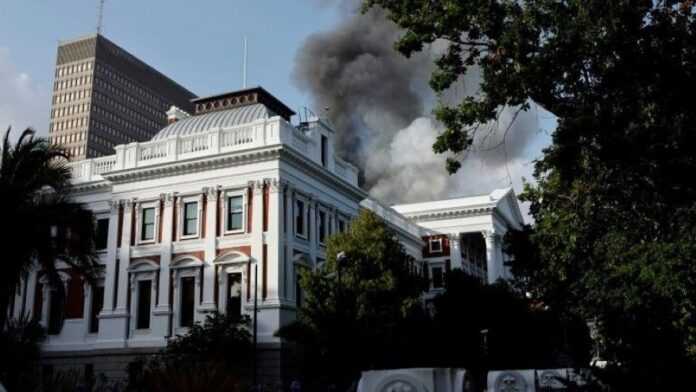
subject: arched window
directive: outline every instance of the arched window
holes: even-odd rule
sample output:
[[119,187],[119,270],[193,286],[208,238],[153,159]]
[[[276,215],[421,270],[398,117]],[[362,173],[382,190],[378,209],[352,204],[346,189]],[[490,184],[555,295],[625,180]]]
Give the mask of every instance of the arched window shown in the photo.
[[130,309],[131,316],[130,328],[132,333],[149,331],[151,326],[151,316],[155,306],[154,301],[156,297],[158,284],[157,279],[157,274],[159,270],[159,265],[151,260],[140,260],[135,262],[129,267],[130,279],[131,300]]
[[247,302],[245,292],[248,292],[249,279],[248,276],[250,261],[249,257],[243,253],[236,251],[232,251],[219,257],[215,260],[215,264],[218,278],[219,291],[218,296],[218,311],[223,312],[228,315],[234,317],[240,317],[244,312],[244,308]]
[[185,329],[193,326],[194,322],[199,321],[203,321],[197,315],[198,304],[200,303],[201,274],[204,263],[200,260],[192,256],[183,256],[173,260],[171,268],[173,276],[173,296],[174,300],[173,309],[174,330],[179,333],[186,333]]

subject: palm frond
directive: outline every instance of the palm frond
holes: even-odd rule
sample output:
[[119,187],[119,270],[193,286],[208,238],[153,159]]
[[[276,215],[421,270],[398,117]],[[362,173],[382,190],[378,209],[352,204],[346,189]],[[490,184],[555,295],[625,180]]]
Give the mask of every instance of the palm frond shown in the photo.
[[[9,142],[10,127],[4,135],[0,173],[0,203],[5,209],[0,227],[0,236],[5,254],[1,260],[3,272],[0,276],[0,304],[6,303],[5,298],[14,291],[23,274],[38,267],[61,296],[65,294],[60,279],[60,269],[70,269],[92,281],[98,269],[98,262],[94,245],[95,225],[93,214],[78,203],[72,202],[70,197],[71,173],[65,152],[58,146],[51,145],[46,138],[36,137],[34,129],[26,129],[14,145]],[[4,321],[7,309],[0,309],[0,326]]]

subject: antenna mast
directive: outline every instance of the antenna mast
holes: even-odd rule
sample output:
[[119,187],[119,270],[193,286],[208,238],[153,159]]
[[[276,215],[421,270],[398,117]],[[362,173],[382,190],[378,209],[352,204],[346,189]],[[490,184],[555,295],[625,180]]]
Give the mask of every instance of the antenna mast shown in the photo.
[[102,29],[103,17],[103,12],[105,0],[99,0],[98,11],[97,33],[97,34],[101,34]]
[[247,86],[247,39],[246,34],[243,38],[243,58],[242,83],[242,87],[244,90]]

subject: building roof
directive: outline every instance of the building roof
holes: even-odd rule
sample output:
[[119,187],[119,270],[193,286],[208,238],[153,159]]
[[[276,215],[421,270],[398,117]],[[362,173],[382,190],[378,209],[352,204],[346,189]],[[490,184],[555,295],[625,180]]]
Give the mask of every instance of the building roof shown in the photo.
[[206,113],[213,111],[224,110],[229,108],[259,103],[264,105],[287,121],[296,113],[262,87],[261,86],[234,91],[198,98],[191,101],[195,106],[195,115]]
[[524,223],[524,219],[521,214],[515,193],[512,188],[505,188],[503,189],[495,189],[490,194],[456,198],[425,202],[395,205],[391,206],[393,210],[409,218],[418,220],[419,217],[451,213],[457,211],[473,211],[491,209],[496,209],[513,223],[516,225]]
[[193,116],[180,120],[165,127],[154,136],[151,140],[158,140],[173,136],[185,136],[203,133],[218,127],[224,128],[236,126],[252,122],[256,120],[269,118],[277,115],[262,104],[252,104]]

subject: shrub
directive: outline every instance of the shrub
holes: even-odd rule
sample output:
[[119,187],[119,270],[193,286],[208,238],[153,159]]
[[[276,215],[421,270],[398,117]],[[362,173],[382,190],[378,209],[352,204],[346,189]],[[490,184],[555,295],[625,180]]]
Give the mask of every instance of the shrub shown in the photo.
[[40,355],[40,343],[45,339],[45,331],[38,321],[23,317],[24,318],[7,320],[6,327],[0,334],[0,380],[9,391],[31,389],[33,385],[38,386],[38,362]]

